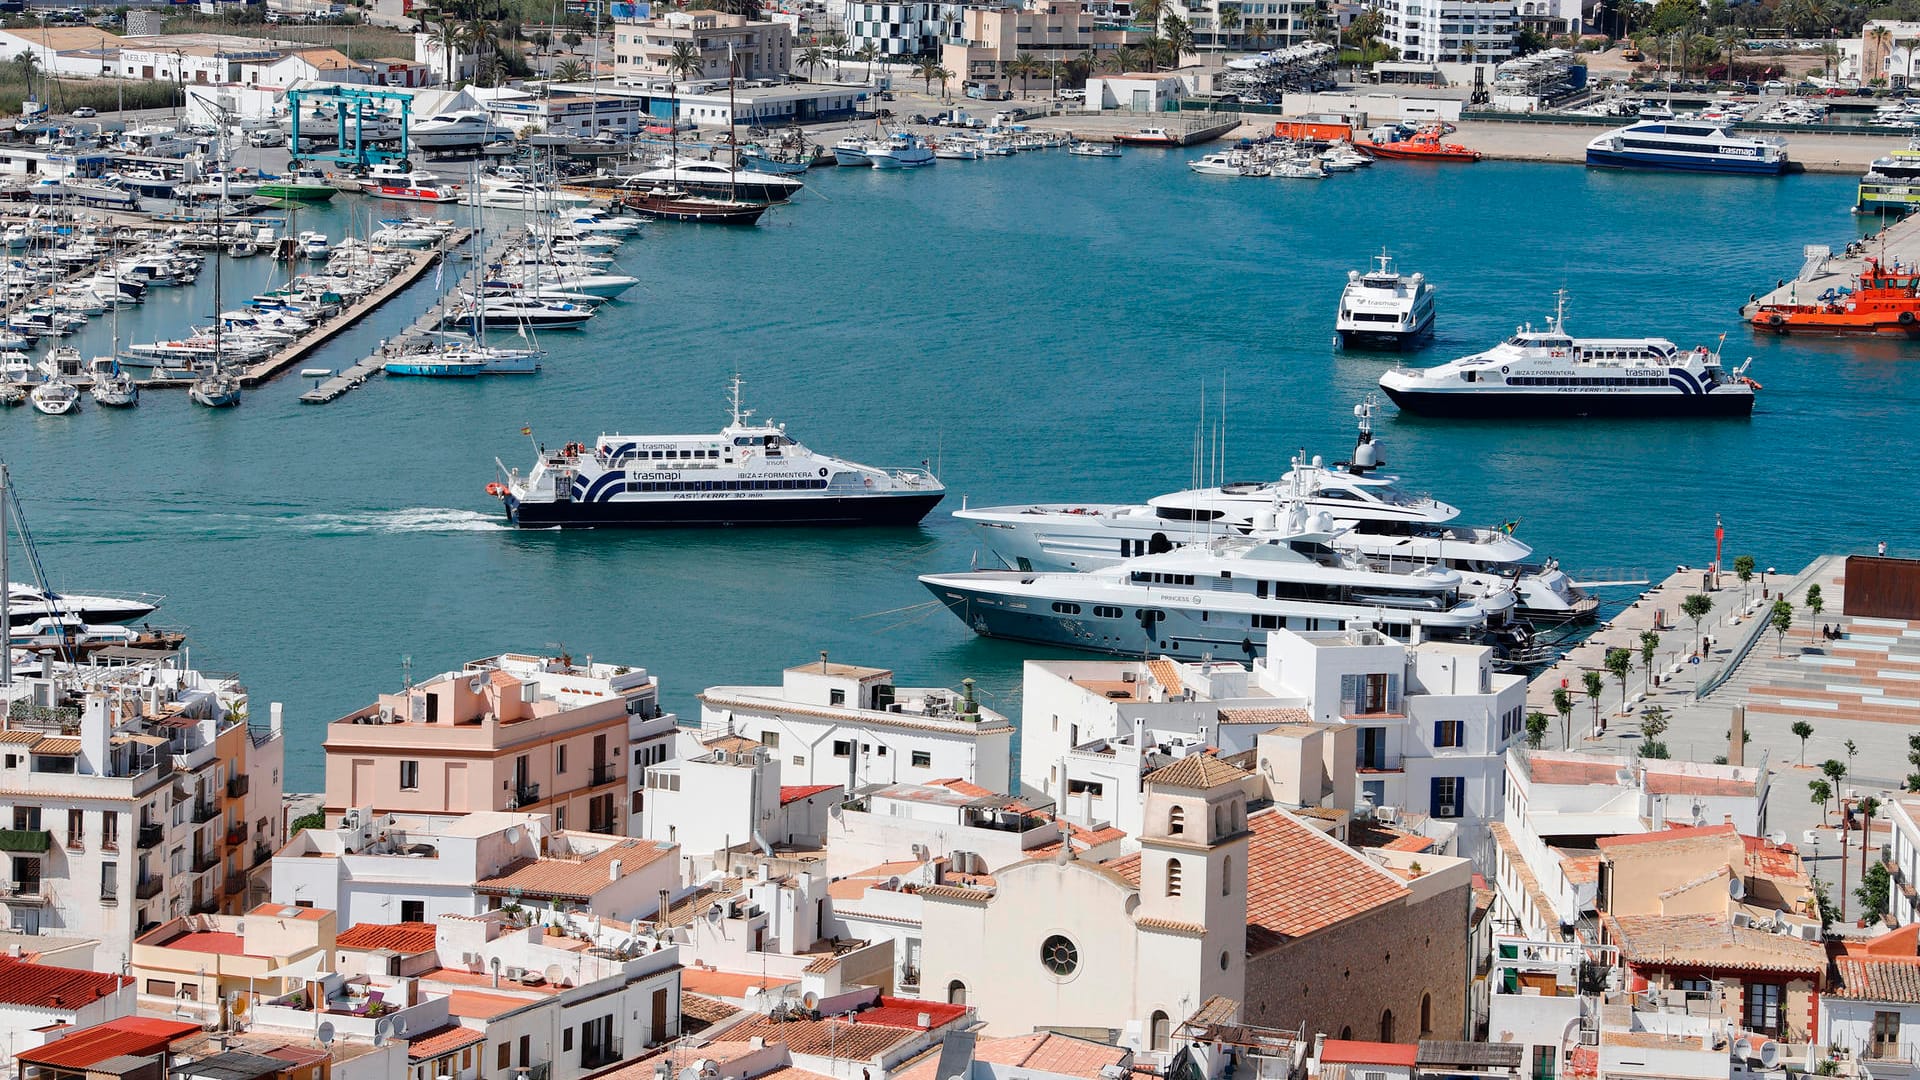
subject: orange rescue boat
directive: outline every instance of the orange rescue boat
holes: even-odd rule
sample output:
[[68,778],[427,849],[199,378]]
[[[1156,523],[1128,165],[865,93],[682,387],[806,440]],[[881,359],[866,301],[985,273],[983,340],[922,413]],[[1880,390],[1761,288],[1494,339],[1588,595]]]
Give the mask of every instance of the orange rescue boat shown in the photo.
[[1393,142],[1362,142],[1355,144],[1379,157],[1407,160],[1471,163],[1481,160],[1480,152],[1459,144],[1441,142],[1445,129],[1438,123],[1424,127],[1407,139]]
[[1855,290],[1848,294],[1830,290],[1813,303],[1764,304],[1757,307],[1749,322],[1757,329],[1778,334],[1882,334],[1920,337],[1920,270],[1883,268],[1877,259],[1868,259]]

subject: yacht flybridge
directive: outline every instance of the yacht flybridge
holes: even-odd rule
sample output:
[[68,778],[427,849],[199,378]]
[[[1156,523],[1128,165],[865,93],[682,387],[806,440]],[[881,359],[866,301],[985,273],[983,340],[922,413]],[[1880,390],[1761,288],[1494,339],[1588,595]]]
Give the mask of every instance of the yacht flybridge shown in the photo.
[[1506,528],[1478,528],[1454,524],[1461,511],[1430,496],[1408,492],[1396,476],[1385,474],[1371,426],[1375,405],[1370,400],[1354,407],[1360,431],[1350,460],[1327,465],[1320,457],[1294,456],[1291,470],[1274,482],[1239,482],[1164,494],[1143,505],[1047,503],[961,509],[953,516],[978,526],[985,548],[1002,567],[1022,571],[1094,570],[1133,557],[1252,532],[1277,498],[1299,500],[1312,512],[1327,512],[1344,530],[1331,542],[1335,548],[1386,567],[1445,567],[1471,575],[1503,578],[1514,583],[1521,615],[1546,622],[1586,621],[1594,618],[1599,604],[1551,560],[1543,560]]
[[926,575],[920,579],[939,602],[980,635],[1121,655],[1166,655],[1178,658],[1251,658],[1263,654],[1268,630],[1339,630],[1351,626],[1373,626],[1404,641],[1425,637],[1492,644],[1506,664],[1527,664],[1540,659],[1528,628],[1512,618],[1517,598],[1509,581],[1475,577],[1441,566],[1381,566],[1335,547],[1342,530],[1327,511],[1311,509],[1303,500],[1285,500],[1262,514],[1250,534],[1229,536],[1125,560],[1086,573],[995,571]]
[[944,486],[925,468],[882,469],[819,454],[792,439],[784,425],[751,421],[752,413],[741,408],[740,379],[731,381],[731,422],[717,434],[645,436],[603,434],[592,443],[570,443],[556,451],[540,446],[534,466],[524,475],[497,462],[505,481],[488,484],[488,493],[501,499],[509,522],[526,527],[761,525],[914,525],[944,496]]

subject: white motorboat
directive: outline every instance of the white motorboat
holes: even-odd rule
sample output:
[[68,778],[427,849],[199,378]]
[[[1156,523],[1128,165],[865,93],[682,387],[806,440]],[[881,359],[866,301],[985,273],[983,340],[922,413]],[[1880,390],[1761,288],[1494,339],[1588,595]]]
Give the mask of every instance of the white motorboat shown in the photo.
[[1401,275],[1385,250],[1375,258],[1376,268],[1365,273],[1350,271],[1338,305],[1335,328],[1343,347],[1398,349],[1416,347],[1432,336],[1437,308],[1433,287],[1420,272],[1407,276]]
[[371,167],[367,176],[361,183],[361,189],[365,194],[382,199],[436,203],[457,201],[460,197],[460,186],[428,171],[411,169],[404,163],[381,163]]
[[1187,162],[1193,172],[1203,175],[1241,177],[1248,175],[1247,169],[1234,154],[1227,152],[1209,153],[1198,159]]
[[1122,152],[1117,145],[1092,143],[1081,141],[1077,141],[1069,146],[1068,153],[1077,156],[1107,158],[1117,158],[1122,156]]
[[931,165],[936,159],[934,151],[916,135],[904,132],[896,132],[885,137],[869,140],[865,152],[868,164],[875,169],[887,170],[913,168]]
[[42,618],[55,617],[77,618],[87,623],[121,623],[144,617],[157,609],[161,597],[143,595],[127,597],[56,592],[19,582],[8,582],[9,620],[13,627],[27,626]]
[[510,140],[514,134],[512,130],[493,121],[486,112],[478,110],[448,112],[432,118],[413,122],[407,135],[408,141],[423,150],[434,151],[480,147],[489,143]]
[[324,233],[303,230],[297,234],[296,242],[301,257],[312,260],[326,259],[330,253],[329,239]]

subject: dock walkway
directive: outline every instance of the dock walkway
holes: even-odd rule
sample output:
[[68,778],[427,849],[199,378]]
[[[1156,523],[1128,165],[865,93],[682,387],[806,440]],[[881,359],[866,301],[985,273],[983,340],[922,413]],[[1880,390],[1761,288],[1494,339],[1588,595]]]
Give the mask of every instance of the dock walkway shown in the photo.
[[1750,318],[1762,304],[1811,303],[1830,288],[1856,288],[1867,259],[1871,256],[1891,268],[1896,262],[1903,267],[1920,266],[1920,214],[1895,220],[1875,235],[1863,239],[1838,255],[1819,245],[1807,245],[1805,264],[1795,277],[1781,282],[1771,290],[1759,293],[1742,308],[1742,318]]

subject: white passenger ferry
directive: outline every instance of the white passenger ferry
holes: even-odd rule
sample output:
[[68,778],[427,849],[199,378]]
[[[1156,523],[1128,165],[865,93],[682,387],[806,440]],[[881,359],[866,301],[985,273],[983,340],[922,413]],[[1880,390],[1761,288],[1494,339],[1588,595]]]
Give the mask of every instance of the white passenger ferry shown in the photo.
[[1746,363],[1729,373],[1723,369],[1719,354],[1702,346],[1688,352],[1661,338],[1574,338],[1563,331],[1564,292],[1544,331],[1525,325],[1494,348],[1428,369],[1397,368],[1382,375],[1378,383],[1395,404],[1409,412],[1451,417],[1685,416],[1749,416],[1757,384],[1745,376]]
[[1727,122],[1668,120],[1642,121],[1604,133],[1589,142],[1586,152],[1586,164],[1594,167],[1772,175],[1790,171],[1792,166],[1784,140],[1774,136],[1747,136],[1734,133]]
[[617,527],[737,525],[912,525],[920,521],[944,495],[944,486],[924,467],[884,469],[819,454],[792,439],[784,425],[748,422],[753,413],[741,409],[740,379],[731,381],[732,422],[718,434],[641,436],[602,434],[594,443],[570,443],[556,451],[541,447],[533,468],[524,475],[496,461],[505,481],[488,484],[488,493],[501,499],[509,522],[526,527]]
[[1418,272],[1406,277],[1400,274],[1386,251],[1375,257],[1376,268],[1367,272],[1349,271],[1347,283],[1341,294],[1335,326],[1344,348],[1405,349],[1415,347],[1432,335],[1436,313],[1434,287]]

